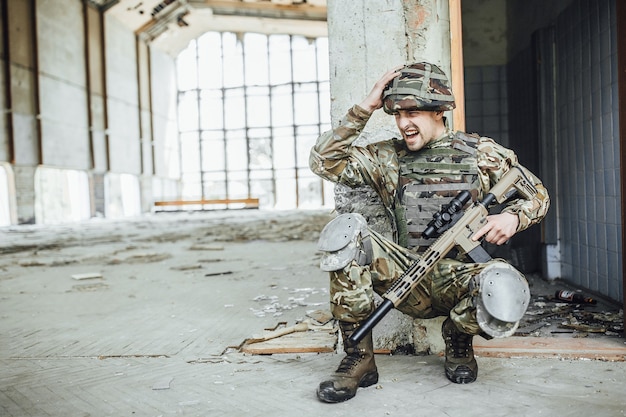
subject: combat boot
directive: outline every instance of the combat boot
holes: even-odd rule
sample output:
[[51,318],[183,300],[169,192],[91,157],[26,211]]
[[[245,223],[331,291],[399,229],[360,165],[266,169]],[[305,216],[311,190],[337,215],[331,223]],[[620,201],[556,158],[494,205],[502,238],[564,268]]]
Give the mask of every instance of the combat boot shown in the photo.
[[442,324],[442,333],[446,345],[445,352],[445,372],[448,379],[453,382],[459,384],[464,384],[473,382],[477,379],[478,368],[474,355],[472,343],[473,335],[460,332],[449,317]]
[[317,396],[321,401],[329,403],[335,403],[345,401],[354,397],[358,388],[370,386],[378,382],[378,373],[374,358],[372,336],[371,332],[356,345],[351,345],[348,339],[353,332],[358,328],[358,325],[344,322],[339,322],[344,344],[345,355],[336,371],[332,374],[328,380],[321,382],[317,390]]

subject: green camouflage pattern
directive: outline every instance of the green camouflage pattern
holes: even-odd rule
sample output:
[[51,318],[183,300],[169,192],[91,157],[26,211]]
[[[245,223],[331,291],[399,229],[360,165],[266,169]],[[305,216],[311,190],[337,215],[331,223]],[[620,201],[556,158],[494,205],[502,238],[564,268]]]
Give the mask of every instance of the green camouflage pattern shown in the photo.
[[[331,302],[331,311],[336,319],[344,322],[357,323],[367,318],[374,309],[374,293],[383,294],[416,259],[415,254],[409,250],[393,243],[376,232],[372,232],[373,262],[368,266],[361,266],[355,261],[342,270],[331,272],[330,288]],[[472,299],[476,294],[469,294],[470,281],[487,266],[500,261],[494,260],[484,264],[466,263],[450,259],[442,259],[431,273],[427,275],[398,307],[401,312],[415,318],[431,318],[449,315],[459,327],[469,334],[479,334],[481,330],[476,320],[476,314]]]
[[[312,171],[326,180],[352,187],[370,185],[379,195],[390,214],[394,211],[400,172],[400,166],[396,146],[398,139],[392,139],[363,146],[352,146],[372,114],[355,105],[349,111],[345,118],[336,129],[323,133],[311,150],[309,164]],[[477,191],[477,198],[481,198],[513,165],[520,165],[516,154],[511,150],[500,145],[490,138],[480,137],[476,145],[476,161],[480,187]],[[509,201],[503,211],[516,214],[520,220],[517,232],[521,231],[540,221],[546,214],[550,204],[550,200],[547,191],[539,179],[522,165],[521,169],[537,189],[537,196],[532,200],[516,199]],[[428,145],[424,150],[429,149],[440,141]],[[390,220],[395,223],[395,215],[391,215]],[[443,136],[449,136],[449,131]]]
[[448,80],[443,71],[435,65],[423,62],[404,67],[399,76],[395,78],[387,85],[382,94],[383,110],[390,115],[402,110],[421,110],[440,111],[451,110],[455,108],[455,100]]
[[396,223],[406,223],[406,227],[398,230],[398,241],[402,246],[413,249],[419,252],[423,251],[431,244],[433,240],[422,239],[421,233],[432,219],[432,214],[438,212],[455,197],[459,191],[466,190],[470,191],[474,201],[478,196],[479,184],[475,147],[478,141],[477,137],[473,138],[458,132],[454,134],[448,133],[425,149],[416,152],[408,150],[403,141],[396,142],[396,149],[400,166],[399,179],[399,186],[397,192],[397,204],[402,206],[405,210],[395,210]]
[[[401,159],[405,156],[398,150],[399,142],[396,138],[363,146],[352,146],[370,117],[370,113],[355,104],[337,128],[320,136],[310,153],[310,167],[314,173],[327,180],[351,187],[369,185],[379,194],[397,233],[393,242],[371,230],[373,259],[370,265],[360,266],[356,261],[346,266],[343,270],[331,272],[331,309],[336,319],[348,322],[360,322],[370,314],[374,305],[374,293],[382,294],[404,271],[418,255],[397,239],[408,226],[397,213],[404,211],[404,206],[397,204],[401,178]],[[476,312],[469,289],[469,283],[487,264],[464,263],[444,258],[397,309],[414,317],[427,318],[450,315],[459,328],[470,334],[478,334],[480,330],[476,320]],[[471,147],[476,151],[471,158],[463,156],[461,163],[441,168],[452,176],[467,161],[468,171],[465,175],[476,176],[470,182],[477,185],[473,195],[480,199],[514,165],[520,165],[514,152],[498,144],[490,138],[474,136],[475,142]],[[503,211],[515,214],[519,219],[518,232],[537,223],[546,215],[550,201],[547,191],[538,178],[525,168],[520,167],[539,192],[533,200],[517,199],[509,201]],[[440,138],[419,151],[432,156],[438,153],[453,160],[455,154],[447,151],[456,139],[468,136],[461,132],[453,133],[448,131]],[[428,170],[427,161],[418,161],[417,169]]]

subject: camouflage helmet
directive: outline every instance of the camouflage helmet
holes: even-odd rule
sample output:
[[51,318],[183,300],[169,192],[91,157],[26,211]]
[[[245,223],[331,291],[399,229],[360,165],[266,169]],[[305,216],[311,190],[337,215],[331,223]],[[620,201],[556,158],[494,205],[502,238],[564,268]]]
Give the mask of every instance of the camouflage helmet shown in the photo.
[[455,100],[448,80],[445,74],[438,66],[424,62],[408,65],[400,70],[400,75],[387,84],[382,94],[383,106],[384,111],[389,114],[395,114],[399,110],[415,110],[438,111],[451,110],[455,108]]

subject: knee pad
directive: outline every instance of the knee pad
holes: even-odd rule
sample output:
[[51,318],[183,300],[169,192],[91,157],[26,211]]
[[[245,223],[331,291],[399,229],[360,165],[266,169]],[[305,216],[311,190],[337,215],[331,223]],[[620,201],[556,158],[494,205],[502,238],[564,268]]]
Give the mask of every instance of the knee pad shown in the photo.
[[478,324],[483,331],[494,338],[510,337],[516,330],[522,317],[527,310],[530,300],[530,290],[526,280],[522,274],[509,264],[502,262],[498,262],[487,266],[474,278],[472,285],[478,288],[478,293],[474,299]]
[[320,264],[320,268],[325,271],[334,271],[341,270],[354,260],[360,265],[366,265],[372,262],[372,249],[369,231],[367,225],[365,218],[360,214],[356,213],[347,213],[338,216],[327,224],[320,234],[318,245],[319,250],[325,252]]

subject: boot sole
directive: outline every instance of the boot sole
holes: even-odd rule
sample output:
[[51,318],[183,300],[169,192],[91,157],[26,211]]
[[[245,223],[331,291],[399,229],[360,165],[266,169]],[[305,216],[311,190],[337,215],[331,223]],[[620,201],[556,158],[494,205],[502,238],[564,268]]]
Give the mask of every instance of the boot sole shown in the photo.
[[377,383],[379,378],[379,375],[377,371],[375,372],[371,372],[364,375],[359,384],[359,387],[365,388]]
[[454,370],[445,369],[446,377],[452,382],[458,384],[467,384],[476,381],[477,377],[477,373],[475,373],[467,367],[463,366],[459,366]]
[[[356,395],[356,390],[352,392],[346,390],[336,391],[332,383],[322,386],[326,383],[323,383],[318,387],[317,394],[318,399],[327,403],[337,403],[346,401],[352,398]],[[377,383],[379,377],[378,372],[371,372],[364,375],[360,381],[358,387],[365,388]]]

